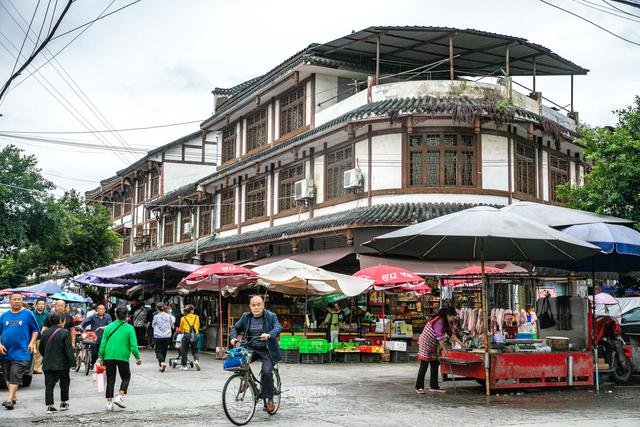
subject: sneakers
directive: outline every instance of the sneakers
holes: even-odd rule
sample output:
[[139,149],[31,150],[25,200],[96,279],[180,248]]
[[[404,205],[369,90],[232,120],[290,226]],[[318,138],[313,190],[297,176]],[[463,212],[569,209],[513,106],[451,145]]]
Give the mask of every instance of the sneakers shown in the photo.
[[53,414],[57,412],[56,408],[53,406],[49,406],[48,408],[47,406],[47,410],[46,413],[49,414]]
[[446,390],[439,388],[429,388],[429,392],[434,392],[445,393],[446,391]]
[[180,365],[179,370],[187,370],[190,369],[186,366],[181,366]]
[[199,362],[199,361],[196,360],[194,363],[195,367],[197,371],[200,371],[201,369]]
[[420,389],[416,389],[416,393],[419,394],[425,394],[425,390],[422,388],[418,388]]
[[114,398],[113,403],[121,408],[126,408],[126,403],[125,405],[124,397],[121,395],[119,395]]
[[114,407],[112,402],[107,402],[106,405],[106,410],[109,411],[114,411]]
[[65,402],[61,402],[63,403],[60,403],[60,411],[65,411],[69,409],[69,404]]

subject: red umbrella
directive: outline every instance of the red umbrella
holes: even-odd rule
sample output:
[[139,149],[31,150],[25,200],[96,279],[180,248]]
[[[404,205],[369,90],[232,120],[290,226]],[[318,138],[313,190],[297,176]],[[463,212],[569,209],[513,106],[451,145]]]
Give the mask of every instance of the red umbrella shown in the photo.
[[[450,274],[450,276],[470,276],[470,277],[459,279],[450,279],[443,281],[447,285],[457,286],[467,284],[473,284],[477,283],[482,280],[481,274],[482,276],[481,266],[477,265],[472,265],[472,266],[459,270]],[[506,273],[506,271],[502,269],[494,267],[486,266],[485,265],[484,270],[485,274],[497,274]]]
[[379,265],[363,269],[355,273],[353,276],[370,280],[374,280],[374,286],[381,287],[392,287],[400,285],[413,284],[419,284],[424,282],[424,279],[410,271],[403,268],[379,264]]
[[248,268],[228,263],[216,263],[202,266],[191,273],[184,279],[180,282],[179,287],[192,291],[203,290],[213,291],[217,290],[219,297],[219,324],[220,328],[219,335],[220,348],[223,348],[222,333],[222,289],[238,288],[243,285],[249,284],[255,280],[254,276],[258,274]]

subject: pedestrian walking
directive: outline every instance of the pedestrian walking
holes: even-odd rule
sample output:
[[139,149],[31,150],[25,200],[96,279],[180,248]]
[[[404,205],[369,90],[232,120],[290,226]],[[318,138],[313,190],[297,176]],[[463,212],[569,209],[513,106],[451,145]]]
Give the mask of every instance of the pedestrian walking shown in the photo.
[[31,353],[35,353],[35,343],[38,337],[38,325],[34,314],[23,307],[23,296],[19,293],[13,293],[10,297],[10,310],[0,315],[0,358],[8,392],[7,400],[2,405],[8,410],[13,410],[17,400],[17,390],[23,383],[23,376],[29,372],[31,367]]
[[58,411],[54,405],[54,389],[59,380],[60,386],[60,411],[66,411],[69,407],[68,403],[69,397],[70,378],[69,373],[70,368],[75,365],[75,359],[69,331],[64,328],[65,317],[55,311],[51,316],[50,323],[52,326],[45,331],[41,337],[41,346],[38,351],[43,358],[43,368],[45,379],[45,404],[47,407],[47,414],[52,414]]
[[[48,317],[50,313],[46,309],[46,302],[43,298],[36,301],[36,303],[33,312],[37,322],[39,331],[41,331],[45,321]],[[42,374],[42,357],[39,351],[39,346],[41,334],[39,333],[38,338],[36,341],[36,352],[34,358],[34,363],[33,374]]]
[[147,342],[147,348],[154,348],[154,333],[152,325],[153,318],[157,312],[156,304],[151,302],[150,309],[146,311],[145,318],[145,331]]
[[157,306],[157,312],[152,320],[153,337],[155,346],[155,352],[159,365],[160,372],[164,372],[166,368],[166,363],[165,363],[167,352],[172,340],[172,331],[175,320],[174,316],[168,313],[163,303],[159,303]]
[[[76,331],[73,318],[69,313],[69,308],[66,302],[61,300],[57,300],[54,305],[54,309],[53,311],[58,313],[65,318],[65,323],[64,328],[68,330],[70,333],[72,347],[75,348],[76,342]],[[50,315],[45,321],[42,328],[41,332],[45,331],[53,325],[50,322]]]
[[199,372],[201,368],[199,363],[198,346],[198,336],[200,325],[199,317],[194,314],[194,305],[187,305],[184,309],[184,314],[180,323],[180,328],[183,334],[182,342],[183,344],[183,349],[181,361],[181,370],[188,370],[187,364],[188,352],[190,349],[194,359],[194,366]]
[[145,306],[144,302],[138,302],[135,310],[132,317],[132,322],[135,332],[138,346],[140,347],[144,346],[146,326],[145,328],[146,314]]
[[[117,321],[113,322],[105,328],[99,351],[99,357],[97,363],[106,367],[106,371],[107,383],[106,387],[107,411],[113,411],[114,404],[122,408],[126,408],[125,399],[131,376],[129,362],[131,354],[135,357],[137,366],[141,364],[142,360],[139,352],[134,329],[130,324],[126,323],[127,309],[125,306],[118,306],[115,311]],[[116,373],[120,373],[121,383],[118,395],[114,398],[114,392],[116,377]]]
[[91,346],[91,354],[90,369],[93,369],[93,366],[98,357],[98,352],[101,341],[101,339],[104,329],[113,321],[110,315],[106,313],[106,308],[103,304],[99,304],[96,308],[95,314],[83,321],[80,326],[84,329],[89,329],[96,333],[96,344]]
[[420,366],[415,386],[417,394],[424,394],[424,381],[427,370],[430,366],[430,386],[429,391],[434,392],[441,392],[438,382],[439,356],[440,350],[446,356],[448,352],[446,346],[446,340],[459,343],[462,348],[464,348],[461,341],[452,333],[451,324],[455,321],[457,314],[455,307],[444,307],[439,310],[437,315],[427,322],[419,338],[418,345],[418,358],[420,361]]

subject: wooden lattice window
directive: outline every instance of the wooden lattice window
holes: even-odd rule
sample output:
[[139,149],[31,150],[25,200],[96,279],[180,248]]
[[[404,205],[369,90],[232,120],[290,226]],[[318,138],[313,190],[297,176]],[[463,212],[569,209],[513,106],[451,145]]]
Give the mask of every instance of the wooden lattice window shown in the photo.
[[267,120],[266,122],[267,112],[265,108],[247,118],[247,151],[252,151],[267,143]]
[[150,221],[148,227],[148,233],[149,237],[148,239],[149,243],[149,247],[153,248],[157,246],[158,244],[158,234],[157,236],[158,226],[157,221]]
[[305,107],[304,109],[305,93],[304,86],[303,85],[280,98],[279,102],[280,106],[280,138],[304,126],[305,118]]
[[447,133],[441,134],[429,133],[427,134],[413,134],[409,136],[407,164],[405,168],[409,186],[475,186],[475,139],[473,135]]
[[145,243],[144,229],[143,224],[140,224],[136,226],[136,231],[134,241],[134,243],[136,250],[140,250],[144,247]]
[[262,217],[266,215],[266,178],[261,178],[250,181],[246,185],[246,201],[245,206],[246,210],[245,215],[246,220]]
[[147,180],[146,176],[139,176],[137,180],[137,202],[140,203],[144,202],[146,199],[147,194],[146,193],[146,186]]
[[[192,213],[190,208],[184,208],[181,210],[180,231],[181,241],[185,241],[190,239],[192,235]],[[188,229],[191,228],[191,230]]]
[[566,184],[570,179],[570,164],[568,160],[553,156],[550,156],[550,168],[549,172],[550,176],[550,200],[555,202],[562,201],[558,199],[556,190],[558,185]]
[[133,200],[133,191],[131,186],[129,185],[125,185],[124,190],[124,201],[123,199],[124,207],[124,215],[130,214],[132,210]]
[[113,215],[114,219],[119,219],[122,215],[122,195],[119,193],[115,193],[112,200],[113,208]]
[[534,147],[521,143],[516,143],[515,157],[516,187],[516,192],[518,192],[535,196],[536,177],[535,170],[535,152]]
[[131,252],[131,229],[126,227],[123,231],[122,248],[122,253],[123,257],[128,256]]
[[211,206],[200,206],[199,210],[198,231],[198,237],[203,237],[211,234]]
[[344,188],[344,172],[350,169],[353,169],[354,162],[353,157],[353,146],[348,146],[341,149],[328,153],[326,161],[326,200],[347,194]]
[[163,238],[163,245],[169,245],[174,243],[174,218],[172,217],[166,217],[165,220]]
[[221,192],[220,213],[221,211],[221,225],[223,226],[227,225],[234,224],[235,220],[235,188],[231,188]]
[[150,197],[157,197],[160,193],[160,174],[158,170],[154,168],[154,169],[151,170],[150,181],[151,179],[150,193]]
[[286,168],[279,172],[279,187],[278,196],[279,200],[278,207],[279,211],[285,211],[295,207],[294,193],[295,189],[295,182],[304,179],[304,164],[302,163]]
[[223,130],[222,145],[221,159],[222,163],[224,163],[234,159],[236,156],[236,124],[232,124]]

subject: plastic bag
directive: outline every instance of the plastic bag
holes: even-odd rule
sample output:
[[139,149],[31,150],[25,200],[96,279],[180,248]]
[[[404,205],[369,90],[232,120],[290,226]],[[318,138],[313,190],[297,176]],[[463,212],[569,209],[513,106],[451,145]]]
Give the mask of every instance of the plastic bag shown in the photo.
[[105,388],[106,380],[106,375],[105,371],[100,373],[95,373],[92,375],[92,379],[94,386],[94,387],[98,393],[104,392]]

